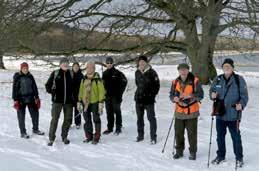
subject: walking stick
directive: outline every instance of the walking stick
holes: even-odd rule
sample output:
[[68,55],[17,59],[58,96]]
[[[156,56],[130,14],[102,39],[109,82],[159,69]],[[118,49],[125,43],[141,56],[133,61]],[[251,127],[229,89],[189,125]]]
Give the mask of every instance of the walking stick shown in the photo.
[[162,152],[163,154],[168,140],[169,134],[170,134],[173,123],[174,119],[174,116],[173,116],[169,129],[165,142],[162,150]]
[[212,115],[211,125],[210,134],[210,139],[209,146],[208,159],[207,167],[209,168],[210,160],[211,144],[213,143],[211,143],[212,137],[212,132],[213,126],[214,116]]

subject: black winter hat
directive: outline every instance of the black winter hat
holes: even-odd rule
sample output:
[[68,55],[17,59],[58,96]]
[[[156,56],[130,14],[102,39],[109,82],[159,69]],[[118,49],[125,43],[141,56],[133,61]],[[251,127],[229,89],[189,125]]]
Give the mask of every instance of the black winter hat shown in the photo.
[[110,63],[113,64],[114,62],[113,58],[111,57],[107,57],[106,59],[106,63]]
[[228,64],[232,66],[234,69],[234,61],[232,59],[228,58],[226,58],[223,63],[222,66],[222,68],[224,64]]
[[69,60],[66,58],[62,58],[60,61],[60,65],[64,63],[68,63],[69,65]]
[[142,55],[138,57],[138,61],[143,60],[146,62],[148,62],[148,60],[147,56]]
[[183,63],[179,64],[177,68],[178,70],[183,69],[188,69],[189,71],[190,68],[188,64],[186,63]]

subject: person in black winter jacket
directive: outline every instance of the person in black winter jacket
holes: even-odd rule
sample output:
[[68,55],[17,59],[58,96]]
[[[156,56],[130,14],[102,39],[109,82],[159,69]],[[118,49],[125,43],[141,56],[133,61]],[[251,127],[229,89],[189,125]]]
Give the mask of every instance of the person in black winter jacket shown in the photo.
[[157,128],[157,125],[154,108],[155,98],[159,91],[160,87],[160,83],[159,78],[156,72],[148,63],[147,57],[145,56],[140,56],[138,60],[138,69],[135,73],[135,80],[137,88],[135,94],[136,107],[137,119],[138,133],[137,140],[135,141],[139,142],[144,140],[144,110],[146,110],[148,119],[150,123],[151,144],[156,144],[157,138],[156,132]]
[[[74,111],[74,121],[77,129],[79,129],[81,124],[81,115],[78,110],[77,107],[78,98],[79,90],[82,78],[83,80],[84,78],[84,76],[81,70],[78,62],[74,62],[72,66],[73,76],[74,89],[73,93],[74,101],[73,105]],[[71,119],[71,123],[72,125],[72,121]]]
[[107,71],[106,69],[103,74],[103,78],[104,85],[106,92],[106,97],[105,104],[107,115],[107,122],[108,120],[107,126],[107,130],[104,131],[103,134],[108,134],[112,132],[113,132],[114,122],[114,113],[116,116],[116,127],[115,134],[118,135],[121,133],[122,121],[121,107],[122,97],[127,85],[127,79],[123,73],[114,67],[114,62],[113,58],[109,57],[106,60]]
[[39,117],[40,101],[38,93],[38,89],[35,80],[33,76],[29,71],[29,67],[27,63],[26,64],[25,62],[21,64],[20,72],[15,73],[13,77],[13,88],[12,97],[14,101],[14,107],[17,111],[18,120],[21,136],[23,138],[29,139],[28,138],[30,137],[27,134],[25,126],[25,117],[26,105],[28,108],[32,119],[33,129],[33,133],[39,135],[44,135],[44,132],[41,132],[38,127],[39,123]]
[[69,61],[65,58],[63,58],[60,62],[60,69],[53,71],[50,76],[46,84],[45,83],[46,91],[52,95],[52,103],[53,101],[51,112],[52,119],[51,120],[49,131],[49,141],[48,146],[52,146],[54,142],[56,137],[55,133],[58,125],[58,121],[60,116],[61,111],[63,108],[64,118],[61,136],[64,143],[65,144],[69,144],[70,142],[67,137],[71,123],[73,111],[73,106],[74,100],[73,93],[74,89],[73,78],[73,73],[72,71],[68,69],[69,65]]

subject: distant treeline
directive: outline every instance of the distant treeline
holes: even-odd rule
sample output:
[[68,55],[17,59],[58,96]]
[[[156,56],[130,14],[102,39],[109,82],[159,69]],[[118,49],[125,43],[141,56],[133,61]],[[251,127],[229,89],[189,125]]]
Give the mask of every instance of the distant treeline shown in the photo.
[[[161,38],[148,36],[138,36],[120,35],[110,34],[102,32],[90,31],[74,28],[60,24],[54,24],[44,27],[40,26],[36,27],[29,26],[22,28],[26,30],[15,33],[10,32],[8,38],[5,40],[9,47],[16,47],[14,48],[9,48],[8,52],[17,52],[17,51],[30,53],[31,51],[39,53],[46,53],[55,52],[59,53],[66,52],[76,51],[80,49],[85,52],[98,51],[98,49],[106,50],[111,52],[115,51],[114,52],[126,49],[134,51],[134,48],[138,46],[140,48],[136,48],[136,52],[142,50],[146,50],[151,46],[140,46],[153,42],[160,42],[163,40]],[[259,40],[245,39],[236,38],[219,36],[216,45],[215,50],[259,50]]]

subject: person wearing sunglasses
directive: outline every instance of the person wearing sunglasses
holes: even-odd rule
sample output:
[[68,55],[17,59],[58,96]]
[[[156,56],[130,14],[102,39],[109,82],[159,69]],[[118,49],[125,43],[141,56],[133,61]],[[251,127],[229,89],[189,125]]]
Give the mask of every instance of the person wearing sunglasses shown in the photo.
[[107,135],[113,132],[114,124],[115,121],[116,128],[114,134],[118,135],[121,133],[122,123],[122,114],[121,109],[122,97],[127,85],[127,79],[123,73],[117,69],[116,69],[114,65],[114,61],[112,57],[108,57],[106,60],[106,64],[107,70],[104,71],[103,76],[103,80],[106,91],[106,97],[105,104],[107,115],[107,119],[108,123],[107,124],[107,129],[102,133],[106,135]]

